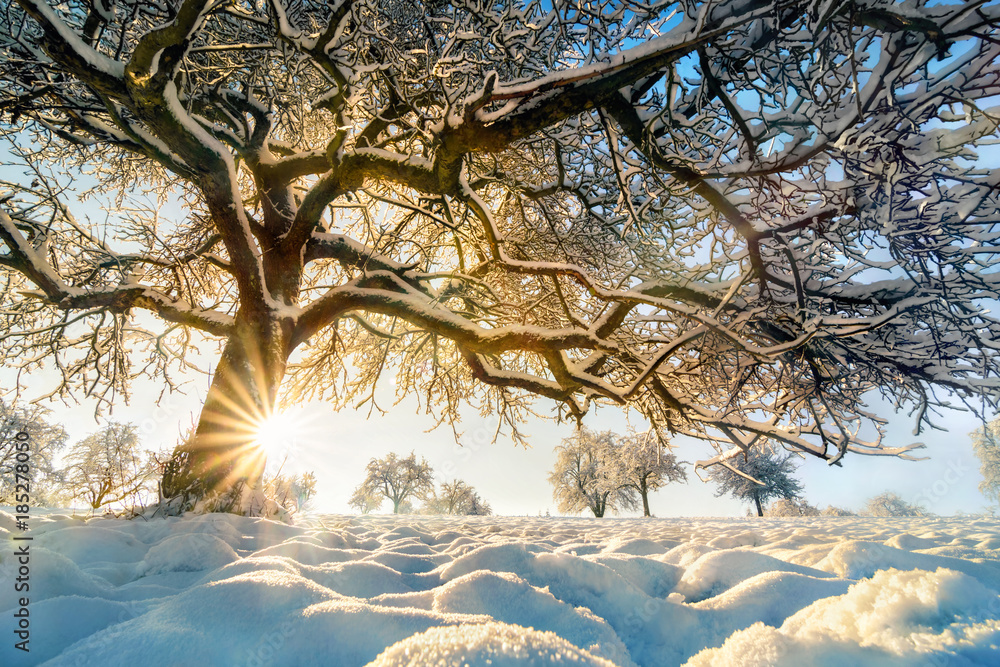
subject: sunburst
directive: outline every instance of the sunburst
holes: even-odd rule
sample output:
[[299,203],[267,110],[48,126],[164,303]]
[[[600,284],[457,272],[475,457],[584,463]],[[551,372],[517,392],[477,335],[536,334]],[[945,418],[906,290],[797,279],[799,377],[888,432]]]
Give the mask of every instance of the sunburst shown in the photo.
[[286,458],[292,455],[304,435],[301,410],[285,409],[275,411],[256,420],[253,425],[253,445],[261,450],[270,464],[280,463]]

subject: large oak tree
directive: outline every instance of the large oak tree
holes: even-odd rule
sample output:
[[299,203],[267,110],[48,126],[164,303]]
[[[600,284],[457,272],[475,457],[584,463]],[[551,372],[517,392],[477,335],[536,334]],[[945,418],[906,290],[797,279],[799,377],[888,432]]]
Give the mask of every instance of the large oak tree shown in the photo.
[[[834,463],[847,452],[907,455],[881,441],[882,420],[863,405],[866,393],[877,389],[927,422],[941,390],[975,405],[997,406],[997,322],[982,307],[997,296],[997,188],[1000,170],[985,170],[977,149],[996,140],[999,113],[987,105],[1000,91],[998,7],[984,2],[845,0],[588,1],[388,0],[16,0],[0,5],[0,107],[11,156],[32,171],[23,181],[8,174],[0,208],[0,266],[3,284],[0,350],[5,362],[29,370],[47,358],[60,394],[82,392],[112,401],[140,373],[171,379],[199,360],[190,347],[217,340],[220,354],[195,437],[178,448],[164,489],[193,498],[260,476],[247,423],[271,412],[280,398],[323,397],[342,405],[372,399],[378,377],[395,373],[399,392],[418,394],[442,421],[454,421],[458,404],[469,400],[515,424],[535,394],[557,402],[557,416],[581,417],[596,401],[634,407],[655,427],[704,439],[717,449],[704,464],[723,464],[765,439]],[[88,224],[77,201],[91,193],[113,205],[105,220]]]

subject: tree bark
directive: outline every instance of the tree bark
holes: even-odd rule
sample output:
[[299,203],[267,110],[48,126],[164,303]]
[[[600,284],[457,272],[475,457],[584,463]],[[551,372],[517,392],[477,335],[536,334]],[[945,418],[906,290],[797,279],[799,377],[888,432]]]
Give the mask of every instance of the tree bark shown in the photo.
[[257,424],[273,412],[278,389],[283,378],[289,353],[286,330],[274,318],[258,317],[256,321],[239,327],[237,333],[227,342],[216,370],[194,434],[190,439],[177,446],[164,471],[162,486],[165,498],[183,498],[182,506],[189,509],[199,500],[213,494],[219,494],[219,510],[242,512],[241,497],[244,489],[259,488],[266,463],[264,453],[254,445]]
[[649,507],[648,498],[648,491],[647,482],[644,476],[640,481],[640,485],[639,489],[643,504],[644,516],[647,517],[651,516]]
[[758,494],[754,493],[753,498],[756,506],[757,512],[758,517],[763,517],[764,515],[760,499]]

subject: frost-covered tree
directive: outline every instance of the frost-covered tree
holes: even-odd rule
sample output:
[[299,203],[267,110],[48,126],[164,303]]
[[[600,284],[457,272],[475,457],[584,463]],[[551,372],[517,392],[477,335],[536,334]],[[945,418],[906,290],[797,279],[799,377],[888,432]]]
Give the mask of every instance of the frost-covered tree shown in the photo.
[[634,434],[618,439],[615,444],[616,452],[614,460],[621,468],[622,477],[627,485],[633,488],[641,498],[644,516],[650,516],[648,497],[649,493],[670,483],[687,480],[687,475],[672,453],[666,447],[667,439],[665,435],[649,431],[642,434]]
[[93,509],[118,503],[134,506],[141,502],[155,489],[158,466],[151,452],[141,449],[136,425],[129,423],[110,422],[105,426],[71,447],[65,459],[66,466],[63,473],[66,494],[74,500],[82,500]]
[[847,509],[831,505],[829,505],[821,511],[821,516],[836,516],[840,517],[855,516],[857,514]]
[[979,484],[979,491],[993,504],[1000,504],[1000,418],[995,418],[987,424],[971,433],[972,444],[974,453],[980,461],[980,471],[984,480]]
[[316,478],[312,472],[307,472],[297,475],[286,475],[278,474],[272,477],[264,476],[264,492],[266,496],[273,498],[276,503],[290,511],[298,512],[305,508],[309,500],[315,493]]
[[865,394],[875,389],[917,409],[923,427],[938,388],[997,407],[999,322],[980,307],[998,294],[997,172],[977,160],[979,147],[997,141],[997,4],[869,0],[685,0],[648,3],[528,0],[94,0],[14,0],[0,4],[0,132],[11,141],[5,179],[0,196],[0,354],[7,365],[27,367],[46,357],[55,371],[54,395],[93,396],[109,402],[142,373],[175,385],[191,365],[211,364],[214,374],[194,439],[179,446],[163,480],[165,492],[188,500],[260,479],[262,468],[248,423],[271,413],[278,401],[322,396],[344,406],[372,400],[378,379],[392,374],[400,393],[417,393],[443,422],[455,421],[462,400],[496,411],[502,424],[516,425],[534,395],[557,402],[556,417],[579,417],[597,403],[633,406],[653,425],[712,442],[723,459],[726,440],[743,450],[760,437],[834,463],[848,452],[906,455],[881,441],[882,419],[864,409]]
[[758,516],[764,516],[763,508],[771,499],[782,498],[790,500],[799,496],[801,485],[791,476],[796,467],[793,455],[788,453],[773,452],[756,447],[732,457],[709,469],[708,477],[718,485],[715,495],[719,497],[726,494],[754,505]]
[[385,498],[393,502],[393,513],[410,513],[413,507],[407,504],[414,499],[421,499],[434,492],[433,471],[424,457],[417,461],[416,454],[412,452],[409,456],[402,458],[392,452],[382,459],[372,458],[366,467],[366,477],[355,490],[349,504],[365,513],[377,508]]
[[[10,405],[0,400],[0,504],[13,506],[25,504],[36,506],[54,505],[59,491],[60,477],[53,462],[67,443],[68,435],[63,427],[48,420],[48,411],[38,406],[29,407]],[[17,437],[20,432],[28,433],[27,441]],[[27,504],[18,500],[19,496],[28,498]]]
[[804,499],[800,498],[780,498],[767,507],[766,514],[770,517],[787,517],[818,516],[821,514],[820,510]]
[[360,486],[354,490],[351,497],[348,501],[348,506],[356,509],[361,513],[366,515],[378,509],[385,500],[384,496],[368,496]]
[[930,513],[917,505],[909,503],[893,492],[887,491],[868,499],[861,513],[868,516],[881,517],[897,517],[926,516]]
[[486,501],[480,497],[478,493],[474,493],[469,499],[464,512],[465,515],[476,516],[489,516],[493,515],[493,511],[491,505]]
[[489,504],[482,499],[477,491],[472,486],[461,480],[454,480],[450,482],[441,483],[440,490],[427,498],[423,511],[434,514],[469,515],[492,515],[492,510]]
[[625,471],[617,457],[619,453],[614,434],[610,431],[596,432],[580,427],[556,448],[557,457],[555,465],[548,478],[553,487],[553,496],[560,512],[576,512],[589,508],[598,519],[607,513],[635,509],[638,504],[637,492],[625,475]]

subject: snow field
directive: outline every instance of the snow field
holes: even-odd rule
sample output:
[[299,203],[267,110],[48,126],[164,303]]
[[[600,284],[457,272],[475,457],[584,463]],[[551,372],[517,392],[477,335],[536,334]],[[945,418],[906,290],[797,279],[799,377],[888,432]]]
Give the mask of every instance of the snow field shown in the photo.
[[223,514],[134,521],[33,514],[31,524],[31,654],[13,649],[12,612],[17,605],[11,515],[0,511],[0,534],[7,544],[0,555],[1,665],[217,666],[308,665],[641,665],[1000,665],[1000,521],[980,517],[891,519],[825,517],[790,519],[565,519],[533,517],[314,516],[293,525]]

